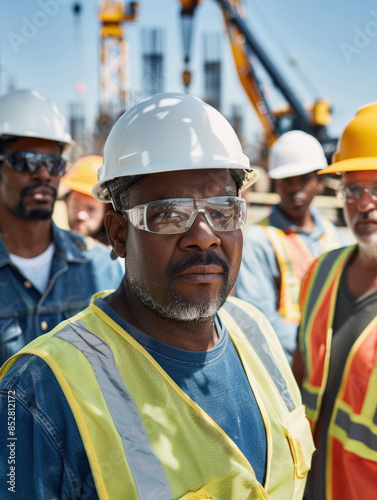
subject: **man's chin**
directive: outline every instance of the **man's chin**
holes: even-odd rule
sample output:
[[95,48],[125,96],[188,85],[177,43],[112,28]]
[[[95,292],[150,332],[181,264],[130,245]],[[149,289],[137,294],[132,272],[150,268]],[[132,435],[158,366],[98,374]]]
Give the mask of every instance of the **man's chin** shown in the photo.
[[51,210],[41,209],[32,209],[34,210],[27,211],[22,215],[25,219],[32,220],[46,220],[51,219],[53,213]]
[[355,233],[354,233],[358,244],[361,251],[371,260],[377,262],[377,233],[361,236]]
[[216,314],[225,301],[221,295],[211,300],[190,302],[178,294],[169,294],[168,300],[162,301],[153,297],[144,290],[137,287],[134,291],[141,302],[155,314],[166,321],[191,324],[196,324],[207,321],[215,317]]
[[189,303],[179,298],[175,298],[164,304],[153,301],[146,301],[145,304],[164,320],[183,323],[196,324],[210,320],[215,316],[222,304],[219,300],[215,300],[208,303]]

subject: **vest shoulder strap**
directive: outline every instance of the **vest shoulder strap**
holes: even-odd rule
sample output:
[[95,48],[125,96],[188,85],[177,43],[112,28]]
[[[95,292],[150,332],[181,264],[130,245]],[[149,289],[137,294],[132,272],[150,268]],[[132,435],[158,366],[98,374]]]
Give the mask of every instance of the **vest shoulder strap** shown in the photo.
[[322,216],[322,221],[324,228],[325,232],[321,238],[321,243],[322,251],[325,252],[335,248],[339,247],[342,243],[339,233],[334,225],[326,218]]
[[[302,282],[301,289],[300,303],[302,312],[311,311],[323,287],[333,279],[335,274],[337,275],[342,272],[343,268],[340,263],[345,261],[348,256],[354,249],[355,245],[354,246],[340,247],[325,253],[316,259],[305,274]],[[301,319],[304,320],[304,313]]]
[[235,321],[242,332],[258,356],[270,375],[273,382],[277,388],[288,410],[293,411],[296,407],[289,390],[285,379],[270,349],[265,337],[258,324],[241,306],[242,302],[237,300],[237,304],[233,301],[227,300],[223,307],[231,316]]

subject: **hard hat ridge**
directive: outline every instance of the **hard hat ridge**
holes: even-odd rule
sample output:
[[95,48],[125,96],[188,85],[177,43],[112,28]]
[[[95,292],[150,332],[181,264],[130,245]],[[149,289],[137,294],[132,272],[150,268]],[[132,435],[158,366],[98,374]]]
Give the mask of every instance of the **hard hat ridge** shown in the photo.
[[174,93],[161,93],[139,102],[119,118],[109,135],[104,148],[104,163],[98,173],[98,183],[93,187],[92,195],[101,201],[110,202],[110,197],[107,182],[121,177],[125,178],[156,173],[182,170],[224,168],[242,171],[243,189],[257,180],[260,173],[250,167],[249,159],[243,152],[237,136],[228,121],[215,109],[197,98],[186,94]]

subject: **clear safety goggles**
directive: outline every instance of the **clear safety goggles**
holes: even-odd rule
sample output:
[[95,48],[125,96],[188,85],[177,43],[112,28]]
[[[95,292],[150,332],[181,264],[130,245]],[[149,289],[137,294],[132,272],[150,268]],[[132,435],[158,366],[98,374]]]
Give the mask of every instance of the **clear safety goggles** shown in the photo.
[[0,161],[4,161],[12,169],[18,172],[25,172],[32,173],[36,172],[41,165],[44,165],[51,176],[63,176],[66,170],[67,161],[60,155],[47,154],[35,152],[23,151],[17,151],[4,155],[0,155]]
[[364,192],[365,191],[367,192],[369,197],[374,201],[377,201],[377,182],[372,184],[366,185],[360,184],[340,185],[337,191],[338,197],[348,202],[355,202],[359,200]]
[[177,234],[186,232],[191,227],[199,213],[202,213],[210,226],[216,231],[231,231],[239,229],[246,223],[247,211],[246,201],[242,198],[234,196],[223,196],[204,199],[177,198],[154,201],[143,205],[140,205],[128,210],[120,210],[136,228],[153,233],[162,234]]

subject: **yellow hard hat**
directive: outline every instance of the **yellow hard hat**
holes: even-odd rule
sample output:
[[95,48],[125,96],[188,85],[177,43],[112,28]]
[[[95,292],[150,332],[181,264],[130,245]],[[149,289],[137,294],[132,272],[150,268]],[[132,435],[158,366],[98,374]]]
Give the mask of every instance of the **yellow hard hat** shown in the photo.
[[86,194],[91,196],[92,187],[97,183],[97,170],[103,164],[103,159],[101,156],[91,155],[82,158],[73,164],[67,174],[63,177],[62,181],[66,187],[67,187],[71,190]]
[[356,116],[349,122],[340,138],[338,142],[337,150],[333,156],[333,163],[328,167],[319,171],[318,174],[339,173],[350,171],[354,171],[377,170],[377,101],[360,108],[357,112]]

